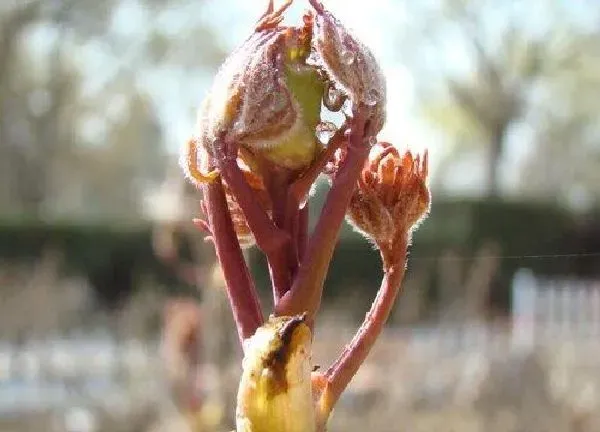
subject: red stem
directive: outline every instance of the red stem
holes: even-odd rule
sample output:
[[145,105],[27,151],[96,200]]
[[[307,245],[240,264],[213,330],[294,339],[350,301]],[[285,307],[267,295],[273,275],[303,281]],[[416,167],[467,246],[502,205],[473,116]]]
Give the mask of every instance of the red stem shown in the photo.
[[272,216],[275,226],[288,235],[288,241],[284,244],[280,245],[276,250],[270,251],[267,256],[273,289],[273,296],[275,304],[290,289],[292,276],[292,268],[296,265],[292,260],[291,252],[295,247],[295,239],[292,232],[293,227],[288,225],[288,217],[287,213],[286,202],[289,186],[289,174],[284,172],[278,172],[277,169],[272,169],[268,176],[264,176],[272,204]]
[[[306,171],[287,188],[287,197],[281,202],[285,202],[285,209],[283,223],[284,230],[291,235],[292,241],[287,249],[292,278],[296,275],[299,265],[307,247],[308,233],[308,202],[307,197],[313,184],[328,162],[333,157],[335,152],[340,146],[344,138],[344,134],[348,125],[344,123],[332,138],[325,149],[320,153],[316,159]],[[280,298],[288,292],[290,287],[289,286],[284,290],[278,290],[275,300],[275,304],[279,303]],[[300,203],[305,201],[304,210],[300,209]]]
[[264,323],[264,319],[258,299],[256,290],[243,256],[233,225],[227,204],[223,186],[219,178],[213,182],[203,186],[203,191],[207,208],[208,218],[216,251],[225,279],[227,292],[241,342],[255,333],[256,329]]
[[266,212],[255,198],[255,193],[246,180],[243,173],[239,167],[236,160],[229,158],[217,162],[221,174],[243,212],[249,226],[255,238],[258,247],[266,254],[278,249],[289,240],[289,236],[284,232],[276,227]]
[[291,285],[291,276],[288,255],[285,251],[280,252],[267,255],[267,259],[269,267],[269,271],[271,279],[273,291],[273,297],[275,304],[280,301],[281,297],[288,291]]
[[321,412],[327,415],[331,410],[358,370],[368,355],[380,334],[389,316],[401,287],[401,283],[404,277],[406,266],[407,247],[408,243],[406,237],[400,241],[405,243],[398,248],[404,250],[402,258],[394,265],[386,269],[379,291],[361,326],[357,331],[351,342],[347,345],[338,358],[325,373],[326,383],[319,402]]
[[341,145],[345,139],[345,134],[347,130],[347,123],[344,123],[338,130],[330,140],[326,148],[322,151],[314,162],[306,172],[291,185],[288,197],[288,208],[293,207],[297,207],[299,202],[304,201],[312,186],[327,164],[333,157],[336,151]]
[[[289,271],[292,278],[296,275],[301,259],[305,252],[308,235],[308,204],[306,199],[311,187],[328,162],[334,155],[335,151],[339,148],[344,138],[344,134],[347,128],[347,124],[345,122],[338,131],[332,138],[325,149],[319,154],[317,158],[305,172],[289,186],[286,185],[287,196],[282,200],[279,198],[271,200],[275,203],[285,203],[285,207],[283,210],[283,222],[280,226],[290,235],[292,240],[288,245],[283,252],[287,252],[288,257]],[[282,289],[278,289],[274,284],[275,304],[290,290],[289,284]],[[305,212],[301,217],[302,210],[299,208],[302,201],[306,201]],[[275,196],[271,193],[272,198]],[[298,241],[302,242],[301,246]],[[301,223],[301,227],[297,225]]]
[[219,161],[219,168],[222,176],[226,182],[243,212],[249,227],[254,235],[257,245],[266,256],[268,261],[275,301],[278,301],[280,296],[289,290],[291,283],[287,258],[285,252],[290,241],[290,236],[282,229],[276,226],[264,209],[260,206],[259,202],[254,198],[255,194],[238,165],[236,159],[230,157]]
[[[291,215],[286,213],[284,222],[286,231],[290,234],[292,240],[286,251],[290,275],[293,280],[297,272],[299,263],[298,256],[298,236],[300,213],[299,204],[295,208],[291,208]],[[281,297],[289,290],[290,286],[286,291],[282,293]],[[290,210],[289,208],[286,208],[286,212]],[[286,204],[285,199],[283,204]]]
[[337,173],[329,192],[316,227],[310,238],[305,257],[300,265],[299,271],[290,291],[283,297],[275,309],[276,315],[293,315],[308,312],[309,322],[313,319],[320,304],[324,282],[343,220],[351,197],[354,191],[358,177],[368,155],[369,149],[368,143],[364,136],[365,121],[362,115],[356,114],[353,120],[348,145],[347,155]]
[[297,238],[297,252],[298,262],[302,262],[307,246],[308,241],[309,219],[309,202],[307,201],[303,207],[299,211],[298,219]]

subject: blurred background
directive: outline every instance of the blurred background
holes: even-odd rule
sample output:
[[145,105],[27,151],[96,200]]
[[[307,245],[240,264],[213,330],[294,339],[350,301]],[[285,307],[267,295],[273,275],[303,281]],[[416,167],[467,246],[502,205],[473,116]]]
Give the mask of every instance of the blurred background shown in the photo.
[[[223,58],[250,33],[267,0],[0,0],[0,431],[130,432],[232,429],[240,353],[213,253],[189,222],[198,212],[199,193],[186,185],[177,164],[178,149],[191,132],[195,112]],[[328,0],[327,5],[377,54],[387,77],[389,94],[388,124],[380,137],[402,148],[430,152],[433,205],[430,217],[415,235],[403,295],[383,337],[341,401],[330,430],[425,431],[559,432],[600,431],[600,103],[600,4],[595,0],[427,0],[416,2],[393,0]],[[341,334],[349,339],[375,295],[381,269],[376,251],[346,227],[331,269],[316,341],[316,363],[327,365],[341,348]],[[260,287],[268,286],[263,260],[255,250],[246,254]],[[328,186],[322,182],[314,199],[314,218]],[[299,18],[307,2],[297,0],[291,18]]]

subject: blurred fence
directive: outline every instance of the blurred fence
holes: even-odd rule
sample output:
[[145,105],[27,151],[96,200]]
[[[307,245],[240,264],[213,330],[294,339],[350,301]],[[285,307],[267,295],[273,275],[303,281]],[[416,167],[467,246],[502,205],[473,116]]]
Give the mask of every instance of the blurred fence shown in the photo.
[[537,278],[527,270],[520,270],[514,277],[512,289],[512,312],[513,334],[516,342],[527,344],[545,342],[556,343],[557,340],[587,340],[591,342],[600,343],[600,280],[560,279],[543,279]]
[[523,350],[548,347],[556,347],[560,344],[596,345],[600,349],[600,280],[560,279],[547,279],[537,278],[527,270],[521,270],[515,275],[512,286],[512,314],[507,320],[500,320],[493,323],[473,320],[461,322],[440,322],[400,329],[390,333],[392,338],[399,338],[407,342],[405,349],[418,355],[422,352],[433,358],[443,358],[447,356],[471,351],[508,353],[515,350]]
[[[512,400],[524,385],[529,389],[539,386],[541,395],[548,388],[553,398],[568,401],[572,405],[583,404],[591,409],[600,408],[600,283],[596,281],[564,280],[542,280],[523,270],[516,275],[513,285],[513,317],[503,322],[439,323],[387,330],[341,402],[340,410],[354,411],[368,409],[370,399],[374,410],[380,409],[382,401],[407,409],[411,407],[472,406],[486,394],[506,385],[507,400]],[[169,393],[164,381],[158,343],[154,341],[119,340],[109,337],[82,335],[77,337],[29,341],[25,344],[0,344],[0,417],[39,410],[64,410],[74,406],[100,407],[111,410],[127,411],[131,405],[168,403]],[[335,355],[342,335],[351,332],[351,328],[336,329],[328,325],[317,337],[315,351],[321,353],[331,351],[326,357]],[[541,361],[539,376],[527,371],[527,363],[532,356]],[[233,379],[231,391],[235,392]]]
[[15,414],[22,412],[67,408],[72,406],[99,405],[112,409],[125,410],[132,403],[156,402],[159,398],[166,397],[161,378],[162,372],[156,345],[134,341],[117,341],[107,338],[92,337],[83,339],[30,341],[23,345],[7,344],[0,344],[0,414]]

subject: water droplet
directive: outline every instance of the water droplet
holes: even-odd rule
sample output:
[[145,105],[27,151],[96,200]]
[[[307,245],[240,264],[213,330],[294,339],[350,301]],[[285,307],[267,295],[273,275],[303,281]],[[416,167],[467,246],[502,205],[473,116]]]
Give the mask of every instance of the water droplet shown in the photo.
[[301,199],[299,203],[299,208],[302,209],[306,206],[307,202],[308,202],[309,194],[305,194]]
[[355,59],[355,54],[351,51],[342,51],[341,54],[341,59],[342,63],[349,66],[350,65],[354,63]]
[[322,61],[319,55],[316,51],[311,51],[311,52],[306,60],[306,64],[310,66],[314,66],[321,65]]
[[346,117],[351,118],[353,115],[354,105],[350,99],[347,99],[344,103],[342,107],[342,111]]
[[327,95],[329,99],[336,99],[342,97],[342,92],[333,85],[329,85],[327,91],[328,89],[328,93]]
[[368,142],[370,146],[373,146],[377,144],[377,142],[378,142],[376,137],[374,136],[372,136],[368,138]]
[[323,103],[329,110],[335,112],[339,111],[343,104],[345,100],[345,94],[340,90],[332,83],[328,83],[327,89]]
[[316,136],[319,141],[323,144],[327,144],[329,141],[337,131],[337,127],[334,123],[330,122],[322,122],[317,125],[316,130]]
[[380,92],[376,89],[373,88],[368,91],[365,98],[364,103],[369,106],[374,106],[378,104],[380,102],[381,96]]

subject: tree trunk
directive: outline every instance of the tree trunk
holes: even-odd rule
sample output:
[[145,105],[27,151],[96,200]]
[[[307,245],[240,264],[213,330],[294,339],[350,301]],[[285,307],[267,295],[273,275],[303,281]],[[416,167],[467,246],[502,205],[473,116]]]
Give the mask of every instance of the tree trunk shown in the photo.
[[488,198],[498,198],[500,195],[500,188],[499,169],[503,150],[507,127],[508,125],[504,124],[499,126],[492,131],[487,159],[486,176],[486,189]]

